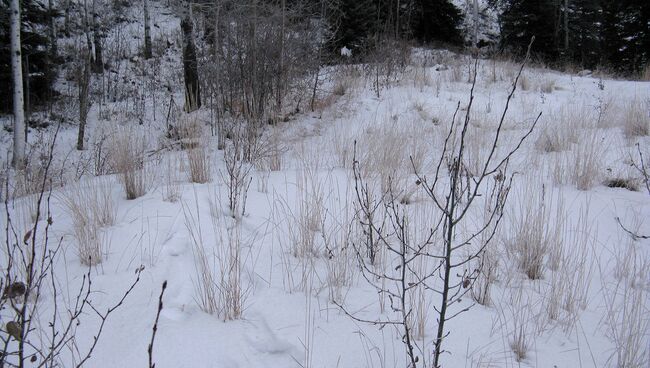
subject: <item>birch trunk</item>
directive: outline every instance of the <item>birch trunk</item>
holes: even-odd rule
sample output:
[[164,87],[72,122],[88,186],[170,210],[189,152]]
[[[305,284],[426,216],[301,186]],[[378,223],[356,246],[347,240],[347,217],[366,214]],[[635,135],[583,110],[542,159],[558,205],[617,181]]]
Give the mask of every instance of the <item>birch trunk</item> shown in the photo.
[[14,134],[14,147],[12,165],[18,169],[23,169],[25,162],[25,147],[26,145],[24,105],[23,80],[21,53],[21,40],[20,36],[21,26],[20,3],[19,0],[11,0],[11,15],[10,19],[11,45],[11,57],[14,93],[13,98],[14,126],[13,132]]

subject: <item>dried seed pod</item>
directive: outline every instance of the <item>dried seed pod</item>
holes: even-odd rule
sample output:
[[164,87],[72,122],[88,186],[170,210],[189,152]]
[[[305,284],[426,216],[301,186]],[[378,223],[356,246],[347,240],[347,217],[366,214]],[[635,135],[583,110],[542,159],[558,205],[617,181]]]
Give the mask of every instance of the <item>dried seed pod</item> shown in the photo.
[[23,243],[26,244],[27,244],[30,238],[31,238],[32,231],[30,228],[30,230],[26,232],[23,239]]
[[6,329],[10,336],[11,336],[18,341],[20,341],[22,337],[22,328],[18,323],[14,321],[11,321],[6,324]]
[[14,282],[6,287],[3,294],[3,298],[7,298],[11,299],[22,296],[24,295],[26,291],[26,287],[24,283],[22,282]]

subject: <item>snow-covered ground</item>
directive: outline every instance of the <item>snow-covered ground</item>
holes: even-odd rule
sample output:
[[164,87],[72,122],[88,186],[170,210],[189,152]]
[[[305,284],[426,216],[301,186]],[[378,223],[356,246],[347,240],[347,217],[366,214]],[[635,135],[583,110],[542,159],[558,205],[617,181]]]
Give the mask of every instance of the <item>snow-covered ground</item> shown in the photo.
[[[267,130],[264,141],[279,153],[273,172],[266,161],[251,168],[244,215],[235,219],[229,215],[226,161],[213,136],[208,139],[210,182],[198,185],[189,181],[187,152],[163,147],[170,96],[165,84],[172,87],[178,105],[182,101],[178,54],[169,51],[157,69],[147,70],[139,81],[130,69],[139,63],[125,61],[108,72],[108,78],[134,78],[133,83],[114,80],[115,86],[137,86],[118,98],[93,105],[90,115],[87,152],[75,152],[76,126],[64,123],[55,142],[55,176],[67,185],[52,192],[50,239],[63,239],[55,269],[60,315],[72,303],[88,268],[79,261],[77,216],[71,212],[70,199],[86,204],[107,197],[115,220],[97,229],[95,238],[102,247],[101,262],[92,268],[92,302],[101,311],[117,302],[135,278],[134,272],[144,266],[139,283],[110,317],[87,367],[145,367],[162,283],[167,281],[153,354],[157,367],[407,367],[406,349],[401,328],[360,322],[398,320],[401,312],[363,276],[355,249],[363,246],[363,234],[352,167],[355,156],[369,185],[380,189],[389,177],[408,221],[407,233],[417,243],[440,215],[415,178],[411,157],[421,175],[432,175],[457,108],[456,125],[464,119],[469,101],[473,60],[441,51],[414,50],[412,65],[377,93],[372,80],[342,67],[325,83],[331,90],[345,88],[345,94],[325,94],[321,111],[302,113]],[[650,365],[650,240],[631,237],[620,224],[639,235],[650,235],[650,194],[632,163],[639,163],[639,148],[649,164],[650,137],[625,134],[626,124],[650,125],[650,83],[570,75],[539,68],[526,68],[506,114],[496,156],[501,157],[513,147],[542,112],[534,131],[510,161],[507,173],[514,178],[502,220],[482,262],[493,267],[489,302],[478,305],[470,292],[451,307],[451,314],[470,308],[447,323],[442,367],[622,367],[624,351],[637,356],[635,368]],[[469,172],[477,172],[486,158],[519,66],[508,61],[480,60],[471,111],[466,162]],[[148,189],[145,195],[128,201],[117,174],[93,176],[98,145],[114,136],[117,127],[128,134],[141,134],[145,140]],[[422,287],[409,295],[416,349],[421,363],[430,367],[440,295]],[[33,197],[15,199],[7,208],[19,235],[30,227]],[[79,352],[90,347],[99,319],[87,310],[76,333]],[[481,199],[458,229],[458,238],[474,233],[485,218]],[[539,277],[531,278],[522,266],[523,250],[540,244]],[[241,316],[232,320],[222,309],[225,292],[240,291]],[[174,20],[154,5],[154,21],[170,23],[157,35],[175,41]],[[215,285],[217,311],[205,312],[206,278]],[[376,269],[390,273],[398,262],[389,252],[382,252]],[[45,330],[53,307],[51,294],[43,296],[40,322]],[[614,179],[629,182],[637,191],[605,186]],[[54,126],[29,137],[47,142]],[[9,151],[11,134],[2,131],[3,152]],[[201,122],[210,122],[209,110],[192,115]],[[424,260],[419,265],[425,274],[438,261]],[[60,357],[67,367],[72,361],[67,350]],[[440,239],[435,238],[432,253],[440,248]],[[391,281],[383,281],[385,290],[394,288]],[[31,338],[47,340],[47,335],[35,334]]]

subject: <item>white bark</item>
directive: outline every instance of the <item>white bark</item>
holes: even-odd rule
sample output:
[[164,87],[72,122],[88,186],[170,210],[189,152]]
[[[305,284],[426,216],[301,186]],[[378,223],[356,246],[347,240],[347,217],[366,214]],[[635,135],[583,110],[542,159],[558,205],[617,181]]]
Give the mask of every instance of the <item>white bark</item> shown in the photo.
[[13,98],[14,126],[13,130],[14,136],[14,146],[13,159],[12,163],[14,167],[19,169],[24,167],[25,161],[25,125],[24,104],[23,81],[21,54],[21,43],[20,34],[21,26],[20,5],[19,0],[11,0],[11,16],[10,20],[11,40],[11,61],[12,65],[14,93]]

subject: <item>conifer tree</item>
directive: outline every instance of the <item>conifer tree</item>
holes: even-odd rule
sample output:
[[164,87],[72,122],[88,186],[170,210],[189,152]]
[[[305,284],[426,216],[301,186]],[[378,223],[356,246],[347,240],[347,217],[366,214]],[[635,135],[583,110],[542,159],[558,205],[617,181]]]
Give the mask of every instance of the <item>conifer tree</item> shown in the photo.
[[459,9],[448,0],[415,0],[415,14],[413,28],[413,32],[414,38],[422,42],[427,42],[438,41],[451,44],[458,44],[462,42],[462,37],[459,28],[462,19],[462,15]]
[[[51,42],[48,38],[48,32],[50,13],[45,5],[35,0],[21,0],[20,4],[21,22],[21,49],[23,69],[23,82],[25,93],[29,92],[29,95],[25,95],[25,101],[34,105],[45,101],[52,95],[52,86],[56,73],[54,62],[51,58]],[[12,72],[11,67],[9,6],[10,0],[0,0],[0,87],[0,112],[12,112],[13,100]],[[58,16],[54,11],[51,16]]]
[[532,53],[549,59],[557,59],[558,54],[557,35],[555,31],[558,27],[554,4],[549,0],[507,0],[499,2],[502,7],[503,11],[500,17],[501,35],[501,48],[511,51],[517,55],[523,55],[532,37],[535,37]]
[[622,0],[618,1],[605,1],[603,5],[603,18],[602,43],[606,61],[619,71],[627,74],[640,72],[650,61],[650,3],[646,0]]
[[600,40],[602,29],[602,9],[600,4],[600,0],[571,0],[569,7],[569,11],[568,30],[565,30],[569,45],[564,51],[567,57],[582,67],[589,69],[596,67],[601,60],[601,44]]
[[335,32],[331,42],[332,51],[335,53],[343,47],[346,47],[356,53],[360,53],[369,48],[375,34],[378,29],[377,24],[378,23],[377,4],[375,0],[340,0],[335,6],[330,13],[331,15],[329,20]]

